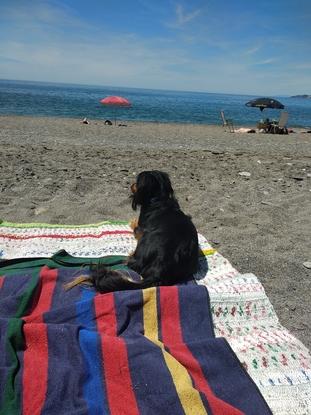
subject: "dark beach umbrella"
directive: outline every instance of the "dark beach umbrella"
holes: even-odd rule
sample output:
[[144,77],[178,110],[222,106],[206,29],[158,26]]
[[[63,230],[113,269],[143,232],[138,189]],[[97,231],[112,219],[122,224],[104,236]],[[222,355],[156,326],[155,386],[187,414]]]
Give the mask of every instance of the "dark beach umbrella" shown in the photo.
[[256,98],[258,99],[254,99],[246,103],[245,105],[249,107],[253,107],[260,108],[261,111],[266,108],[279,109],[284,109],[284,105],[278,101],[274,99],[270,98]]

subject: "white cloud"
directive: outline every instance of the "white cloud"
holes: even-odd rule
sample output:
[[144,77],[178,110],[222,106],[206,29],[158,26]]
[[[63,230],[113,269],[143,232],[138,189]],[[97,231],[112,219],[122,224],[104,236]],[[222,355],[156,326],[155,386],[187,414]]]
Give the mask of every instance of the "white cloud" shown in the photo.
[[[14,77],[20,79],[45,80],[95,84],[141,86],[148,87],[154,85],[153,78],[158,82],[163,79],[164,87],[169,87],[166,83],[174,81],[175,73],[169,67],[174,66],[187,67],[189,61],[182,50],[172,49],[168,47],[151,47],[149,43],[133,37],[122,37],[110,35],[104,35],[99,42],[92,42],[87,39],[80,41],[71,40],[58,42],[54,40],[41,42],[12,41],[5,45],[0,44],[0,56],[6,56],[6,62],[0,62],[0,78],[10,78]],[[20,64],[9,63],[11,59],[18,60]],[[161,87],[159,83],[156,87]]]
[[183,25],[194,19],[200,14],[200,10],[198,9],[190,13],[186,13],[181,5],[177,5],[176,7],[176,11],[177,21],[179,25]]
[[66,27],[87,27],[86,23],[77,17],[76,18],[74,10],[60,4],[61,5],[56,6],[45,0],[32,0],[31,3],[25,0],[17,1],[12,0],[12,1],[6,4],[0,4],[0,15],[8,22],[23,29],[34,29],[45,26]]
[[311,70],[311,62],[305,62],[307,63],[296,64],[294,67],[295,69],[304,70]]
[[268,58],[261,61],[253,63],[256,65],[269,65],[274,63],[278,61],[278,58]]
[[[195,54],[189,44],[196,46],[196,38],[186,31],[178,32],[178,41],[172,36],[167,39],[163,37],[144,38],[136,34],[120,35],[112,32],[108,33],[102,28],[92,27],[63,7],[57,7],[47,2],[34,1],[34,8],[27,12],[26,2],[19,1],[24,7],[6,7],[6,16],[10,23],[8,42],[0,42],[0,78],[79,83],[104,85],[219,92],[287,94],[292,92],[286,89],[286,84],[294,86],[284,74],[293,62],[289,63],[287,67],[283,66],[282,75],[272,65],[281,61],[281,57],[262,56],[258,56],[261,45],[259,41],[247,48],[245,42],[223,41],[211,37],[205,38],[198,44],[204,48],[204,52]],[[181,28],[199,17],[201,10],[195,10],[187,13],[182,6],[177,6],[175,13],[175,28]],[[303,85],[299,80],[293,93],[303,93]],[[311,63],[295,61],[298,70]],[[209,49],[218,51],[211,56],[208,55]],[[306,75],[304,90],[308,89],[308,79]],[[294,68],[288,71],[294,79],[295,73]],[[4,9],[0,4],[0,19]],[[66,31],[68,27],[80,29]],[[267,89],[262,92],[262,85]],[[260,70],[255,66],[260,64]]]
[[252,55],[257,53],[261,48],[261,46],[257,45],[255,46],[254,46],[248,49],[244,52],[246,56],[247,55]]
[[175,13],[174,20],[168,24],[169,27],[176,28],[181,28],[185,26],[188,23],[196,18],[200,15],[201,15],[201,9],[197,9],[191,12],[187,13],[184,9],[182,5],[178,4],[177,4],[175,9]]

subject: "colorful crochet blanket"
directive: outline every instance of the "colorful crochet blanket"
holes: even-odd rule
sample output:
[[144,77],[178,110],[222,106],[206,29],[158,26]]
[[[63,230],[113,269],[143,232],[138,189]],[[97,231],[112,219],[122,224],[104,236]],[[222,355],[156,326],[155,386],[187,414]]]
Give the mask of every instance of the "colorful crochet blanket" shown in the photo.
[[[50,259],[4,261],[0,264],[1,286],[0,294],[1,370],[0,414],[113,414],[117,415],[154,414],[171,414],[258,415],[272,414],[254,383],[242,367],[224,338],[215,338],[210,311],[208,293],[204,287],[193,284],[112,293],[101,295],[89,288],[77,287],[68,291],[64,291],[64,283],[70,281],[79,273],[88,273],[89,263],[95,263],[96,259],[74,258],[61,251]],[[111,256],[101,259],[101,262],[116,269],[123,267],[126,257]]]
[[[211,247],[203,236],[199,235],[200,246],[206,256],[207,262],[202,259],[201,268],[196,276],[197,283],[208,288],[210,300],[210,307],[216,338],[225,338],[248,373],[255,383],[275,415],[311,415],[311,358],[308,350],[280,324],[272,306],[256,276],[252,274],[241,274],[222,256]],[[81,226],[74,226],[0,223],[0,258],[6,259],[13,258],[47,257],[64,248],[69,254],[79,257],[97,257],[109,255],[128,255],[135,247],[135,242],[130,229],[125,222],[111,222],[107,221],[100,224]],[[202,316],[193,319],[192,324],[201,320]]]

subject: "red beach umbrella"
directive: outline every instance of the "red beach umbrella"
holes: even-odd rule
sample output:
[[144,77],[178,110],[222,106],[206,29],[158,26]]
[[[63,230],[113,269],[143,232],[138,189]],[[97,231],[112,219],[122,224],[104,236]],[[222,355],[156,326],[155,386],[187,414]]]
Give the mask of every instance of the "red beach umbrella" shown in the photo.
[[[130,101],[127,99],[123,97],[117,96],[109,96],[105,98],[101,100],[100,99],[100,103],[104,105],[116,107],[130,107],[131,105]],[[115,118],[115,125],[116,123],[116,116]]]
[[130,101],[123,97],[117,96],[108,96],[99,102],[105,105],[109,105],[124,106],[131,106],[131,105]]

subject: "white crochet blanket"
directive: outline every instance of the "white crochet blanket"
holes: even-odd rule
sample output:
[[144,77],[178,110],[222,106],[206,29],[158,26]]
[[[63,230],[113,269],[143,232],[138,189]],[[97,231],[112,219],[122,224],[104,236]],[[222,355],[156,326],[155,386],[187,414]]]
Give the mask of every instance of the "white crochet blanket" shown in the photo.
[[[206,270],[206,261],[202,257],[200,270],[196,275],[197,283],[207,286],[210,296],[212,313],[216,336],[226,338],[241,362],[255,382],[275,415],[311,415],[311,357],[308,349],[282,326],[260,282],[254,274],[240,274],[225,258],[212,248],[203,236],[199,235],[200,246],[206,257],[208,265]],[[136,242],[128,225],[124,222],[111,222],[107,221],[99,224],[75,226],[36,224],[13,224],[4,222],[0,223],[0,260],[21,257],[43,257],[50,256],[60,249],[64,249],[71,255],[81,257],[96,257],[108,255],[128,255],[135,247]]]

